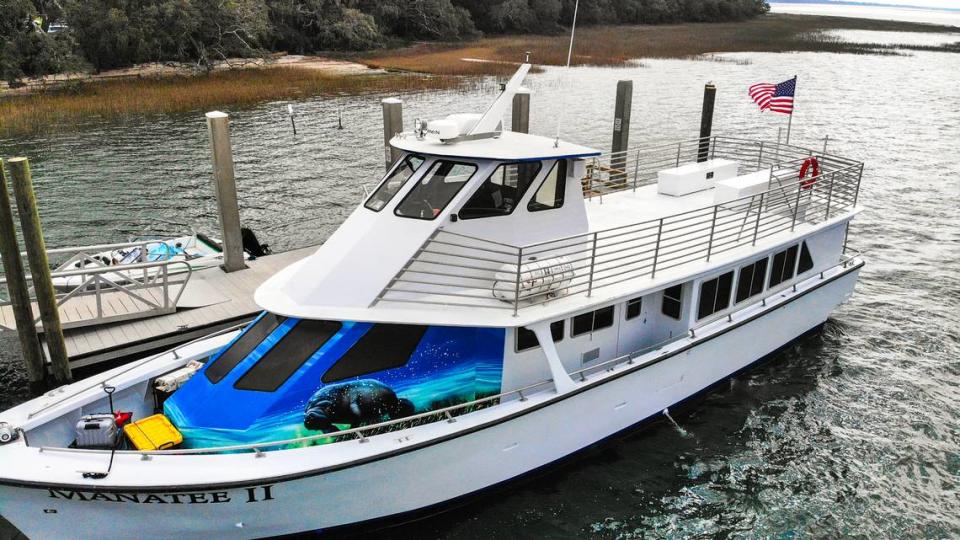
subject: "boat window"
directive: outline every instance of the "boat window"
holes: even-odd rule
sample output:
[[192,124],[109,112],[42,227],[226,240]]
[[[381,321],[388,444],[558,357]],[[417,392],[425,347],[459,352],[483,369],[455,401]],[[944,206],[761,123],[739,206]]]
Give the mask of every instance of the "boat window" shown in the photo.
[[678,320],[681,318],[682,306],[682,283],[668,288],[663,291],[662,313],[667,316]]
[[245,373],[234,385],[235,389],[269,392],[275,391],[281,386],[342,327],[341,322],[305,319],[300,321],[281,338],[278,343],[263,355],[252,368]]
[[435,162],[410,191],[396,209],[395,215],[417,219],[434,220],[467,182],[476,170],[478,166],[472,164],[442,160]]
[[574,337],[594,331],[612,326],[614,321],[614,306],[609,306],[595,311],[586,313],[573,317],[572,326],[572,337]]
[[396,194],[406,182],[424,162],[424,158],[417,155],[407,155],[396,163],[393,168],[386,176],[379,186],[366,202],[365,207],[374,211],[379,211],[383,209]]
[[[520,352],[526,350],[539,347],[539,342],[534,332],[524,327],[518,327],[517,331],[516,352]],[[561,320],[550,324],[551,335],[554,342],[559,342],[563,340],[565,321]]]
[[768,262],[768,258],[763,258],[740,268],[737,286],[736,299],[736,304],[763,292],[764,284]]
[[205,375],[210,382],[215,384],[219,382],[235,367],[245,358],[284,321],[286,318],[266,311],[260,318],[246,328],[242,334],[236,340],[220,353],[204,371]]
[[330,383],[406,365],[427,330],[429,326],[394,324],[374,324],[321,378],[322,383]]
[[796,261],[798,246],[794,245],[783,251],[776,253],[773,257],[770,281],[770,286],[772,287],[790,279],[794,276],[794,270]]
[[811,254],[809,250],[806,242],[802,242],[797,272],[798,275],[808,271],[812,269],[814,265]]
[[641,313],[642,309],[642,297],[638,297],[633,299],[628,300],[626,306],[626,314],[625,318],[628,320],[638,317]]
[[698,319],[702,319],[729,307],[733,280],[733,271],[729,271],[715,278],[702,282],[701,286],[698,310]]
[[540,162],[523,162],[519,163],[503,164],[497,167],[493,173],[478,189],[459,212],[459,217],[463,219],[470,219],[495,216],[510,215],[540,170],[541,166]]
[[556,161],[552,169],[546,176],[534,195],[528,204],[528,211],[539,211],[559,208],[563,206],[564,201],[567,164],[566,160],[561,159]]

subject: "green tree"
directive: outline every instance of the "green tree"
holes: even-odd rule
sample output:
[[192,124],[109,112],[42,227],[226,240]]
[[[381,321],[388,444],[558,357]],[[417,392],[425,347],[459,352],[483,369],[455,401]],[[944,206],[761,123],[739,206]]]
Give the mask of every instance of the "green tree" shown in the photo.
[[44,29],[49,23],[49,16],[30,0],[0,0],[0,78],[14,85],[23,77],[34,77],[78,69],[84,64],[74,52],[75,44],[70,33],[47,34]]

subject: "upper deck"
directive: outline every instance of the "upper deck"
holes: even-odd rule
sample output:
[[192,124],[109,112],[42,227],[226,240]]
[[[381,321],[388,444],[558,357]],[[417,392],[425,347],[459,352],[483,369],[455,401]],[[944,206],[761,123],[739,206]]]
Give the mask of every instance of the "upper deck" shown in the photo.
[[[257,292],[257,301],[266,309],[293,316],[364,321],[479,326],[518,326],[684,280],[734,260],[765,251],[834,222],[849,219],[855,211],[863,163],[814,150],[774,143],[720,136],[637,148],[620,155],[570,158],[542,154],[543,166],[533,185],[542,180],[551,163],[567,162],[567,190],[563,211],[524,212],[524,203],[536,197],[528,192],[511,214],[469,220],[463,209],[496,167],[518,160],[516,155],[459,156],[457,146],[470,143],[442,144],[444,156],[467,160],[477,168],[446,207],[410,220],[399,209],[404,190],[387,206],[374,211],[361,205],[340,231],[312,257],[286,270]],[[690,163],[722,159],[736,162],[740,175],[767,171],[764,191],[716,204],[714,186],[677,197],[657,192],[657,172]],[[820,174],[813,183],[798,181],[798,169],[810,156],[819,160]]]

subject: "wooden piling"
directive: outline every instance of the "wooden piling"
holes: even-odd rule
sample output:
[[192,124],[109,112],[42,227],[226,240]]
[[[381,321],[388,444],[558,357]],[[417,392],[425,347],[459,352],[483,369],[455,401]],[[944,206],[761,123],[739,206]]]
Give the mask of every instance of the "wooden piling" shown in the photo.
[[214,185],[218,206],[219,220],[221,226],[224,258],[222,267],[225,272],[233,272],[247,268],[244,259],[238,203],[234,173],[234,167],[229,129],[229,117],[226,113],[215,111],[206,114],[211,145],[214,170]]
[[512,116],[511,131],[521,133],[529,133],[530,101],[530,91],[525,88],[521,88],[514,94],[512,105]]
[[29,162],[26,158],[13,158],[8,161],[26,251],[36,299],[38,305],[51,365],[50,369],[54,379],[59,384],[65,384],[73,381],[60,320],[56,296],[51,277],[51,273],[46,251],[41,222],[38,211]]
[[398,98],[387,98],[382,100],[385,153],[385,165],[387,170],[401,156],[401,151],[392,147],[389,141],[395,136],[403,131],[402,108],[403,101]]
[[702,162],[706,161],[709,155],[710,139],[711,133],[716,91],[716,87],[711,83],[707,83],[704,88],[704,93],[702,111],[697,161]]
[[41,394],[45,389],[44,379],[46,374],[43,357],[34,320],[33,312],[19,249],[3,161],[0,159],[0,255],[3,263],[9,296],[14,314],[23,358],[28,376],[31,394]]
[[611,149],[611,157],[610,166],[612,170],[610,176],[612,180],[626,181],[626,154],[629,147],[629,135],[631,116],[633,84],[631,80],[620,80],[617,84],[615,111],[613,130],[613,139]]

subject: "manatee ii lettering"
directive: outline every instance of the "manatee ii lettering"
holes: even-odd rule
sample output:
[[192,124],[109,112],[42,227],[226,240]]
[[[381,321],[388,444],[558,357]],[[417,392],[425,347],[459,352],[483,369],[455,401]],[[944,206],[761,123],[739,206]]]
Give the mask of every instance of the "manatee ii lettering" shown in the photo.
[[255,503],[274,499],[272,490],[273,485],[246,488],[233,494],[227,491],[185,492],[163,493],[136,493],[87,491],[48,488],[49,498],[81,502],[97,502],[147,504],[184,504],[188,505],[203,504],[222,504],[234,501],[249,503]]

